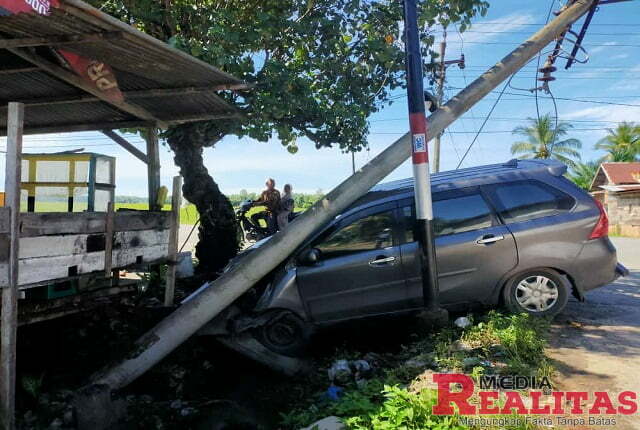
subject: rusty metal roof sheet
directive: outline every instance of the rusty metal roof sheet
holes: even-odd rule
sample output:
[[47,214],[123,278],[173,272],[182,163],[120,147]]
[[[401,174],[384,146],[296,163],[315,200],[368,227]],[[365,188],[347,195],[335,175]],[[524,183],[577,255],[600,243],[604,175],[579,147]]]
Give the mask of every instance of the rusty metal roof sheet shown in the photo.
[[[219,91],[247,89],[242,81],[160,41],[78,0],[0,0],[0,136],[6,132],[6,103],[12,101],[25,102],[25,133],[55,132],[130,127],[156,124],[161,127],[179,123],[237,116],[237,112],[215,93]],[[106,90],[98,84],[103,69],[115,76],[115,90],[111,86]],[[42,10],[33,10],[28,7],[35,4],[42,6]]]

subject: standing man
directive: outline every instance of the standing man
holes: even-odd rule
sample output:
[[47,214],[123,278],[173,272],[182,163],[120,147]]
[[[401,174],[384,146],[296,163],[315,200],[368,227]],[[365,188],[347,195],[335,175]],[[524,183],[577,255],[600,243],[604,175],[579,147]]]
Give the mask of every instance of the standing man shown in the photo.
[[293,210],[295,205],[294,200],[292,194],[292,187],[290,184],[286,184],[283,189],[284,193],[281,197],[280,206],[280,210],[277,215],[278,229],[282,231],[288,224],[289,220],[289,216]]
[[265,220],[269,234],[274,234],[277,229],[277,222],[276,217],[280,209],[280,192],[275,187],[275,179],[270,178],[265,182],[266,188],[261,194],[258,200],[253,202],[253,206],[265,206],[266,210],[251,215],[251,219],[255,225],[260,226],[259,220],[263,219]]

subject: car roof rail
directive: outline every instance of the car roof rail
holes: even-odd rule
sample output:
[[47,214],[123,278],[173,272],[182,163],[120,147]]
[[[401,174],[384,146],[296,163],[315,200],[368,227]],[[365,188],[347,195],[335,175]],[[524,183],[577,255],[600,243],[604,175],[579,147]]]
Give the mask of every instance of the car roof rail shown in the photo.
[[514,158],[501,165],[504,167],[513,168],[517,168],[518,166],[518,160]]

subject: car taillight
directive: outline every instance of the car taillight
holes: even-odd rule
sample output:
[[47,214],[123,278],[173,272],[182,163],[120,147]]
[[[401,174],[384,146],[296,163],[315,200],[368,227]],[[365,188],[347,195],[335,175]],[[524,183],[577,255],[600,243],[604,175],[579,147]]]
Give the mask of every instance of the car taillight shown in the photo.
[[595,226],[590,235],[589,239],[595,239],[605,237],[608,235],[608,217],[606,213],[605,209],[602,203],[594,198],[594,200],[599,210],[600,214],[598,221]]

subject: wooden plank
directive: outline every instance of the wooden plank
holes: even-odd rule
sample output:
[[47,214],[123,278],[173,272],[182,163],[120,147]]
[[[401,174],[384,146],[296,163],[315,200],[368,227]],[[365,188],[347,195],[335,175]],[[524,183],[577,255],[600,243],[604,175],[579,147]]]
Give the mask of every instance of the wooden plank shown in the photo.
[[114,240],[114,205],[113,201],[109,201],[106,215],[105,242],[105,261],[104,265],[105,277],[107,278],[111,277],[112,271],[112,252]]
[[[95,234],[60,235],[29,237],[20,238],[20,259],[50,257],[82,254],[106,250],[105,233]],[[115,232],[113,249],[130,248],[138,248],[169,243],[169,230],[139,230],[135,231]]]
[[10,209],[7,207],[0,207],[0,233],[9,233],[11,224],[10,219]]
[[[49,126],[27,127],[24,134],[41,134],[67,132],[84,131],[88,131],[108,129],[135,128],[147,127],[151,124],[149,121],[134,120],[130,121],[97,122],[94,123],[66,124],[51,125]],[[6,129],[0,128],[0,136],[6,135]]]
[[99,90],[86,83],[81,77],[39,56],[20,48],[10,48],[8,51],[33,64],[39,67],[45,71],[68,83],[93,95],[103,101],[111,105],[140,119],[150,121],[162,128],[167,128],[168,125],[163,121],[153,116],[150,112],[139,106],[131,104],[125,101],[116,101],[112,100],[106,96]]
[[178,246],[180,222],[181,195],[182,193],[182,176],[176,176],[173,178],[172,193],[171,224],[169,237],[168,250],[168,268],[166,278],[166,282],[164,304],[166,306],[173,306],[174,302]]
[[103,32],[82,34],[56,35],[41,37],[15,38],[11,39],[0,39],[0,49],[17,48],[41,46],[54,46],[76,44],[102,42],[122,38],[122,32]]
[[8,110],[7,127],[8,131],[5,173],[5,206],[10,208],[10,241],[9,260],[7,264],[8,276],[8,285],[2,289],[2,298],[0,322],[0,426],[5,430],[12,430],[15,425],[15,392],[16,370],[16,353],[18,314],[19,252],[20,196],[21,165],[22,143],[24,119],[24,105],[17,103],[10,103]]
[[[166,88],[161,88],[140,90],[122,91],[125,99],[130,100],[144,98],[160,98],[176,96],[187,96],[193,94],[206,94],[221,90],[240,90],[245,89],[249,86],[245,84],[233,85],[235,84],[216,85],[200,87],[192,86],[188,87]],[[63,104],[93,103],[102,101],[98,98],[87,93],[78,95],[30,98],[20,100],[26,107],[37,106],[49,106]],[[228,118],[231,113],[209,114],[201,114],[208,119]],[[175,121],[184,122],[184,119],[174,119],[166,121],[171,124]],[[30,71],[35,71],[40,70],[36,67],[26,69]],[[0,105],[0,111],[6,110],[6,107]],[[0,75],[7,74],[2,70],[0,70]],[[232,113],[237,116],[241,114],[238,112]]]
[[31,67],[10,68],[4,69],[0,69],[0,75],[16,74],[23,73],[28,73],[35,72],[41,70],[37,67],[33,66]]
[[[21,217],[21,237],[45,236],[50,235],[104,233],[106,228],[104,213],[95,212],[77,213],[24,213]],[[170,228],[170,212],[125,211],[117,211],[114,217],[114,231],[165,230]]]
[[157,211],[161,209],[157,203],[158,193],[160,186],[160,168],[159,153],[157,129],[153,127],[148,128],[146,140],[147,142],[147,159],[148,189],[149,207],[151,211]]
[[126,295],[137,292],[137,286],[135,281],[130,281],[120,286],[108,288],[101,288],[97,290],[78,294],[71,296],[35,303],[30,303],[22,306],[19,315],[19,326],[45,321],[80,312],[84,312],[109,303],[109,300],[104,301],[104,298],[117,298],[117,296]]
[[130,143],[125,139],[116,133],[112,130],[102,130],[102,133],[108,137],[121,146],[137,158],[146,164],[148,164],[148,158],[146,154]]
[[[19,284],[21,288],[27,286],[72,278],[76,276],[93,273],[103,275],[105,252],[99,251],[90,253],[24,259],[19,261]],[[141,247],[114,249],[112,260],[114,269],[120,269],[135,265],[154,263],[166,260],[168,255],[168,243]],[[8,265],[0,262],[0,273],[6,273]]]

